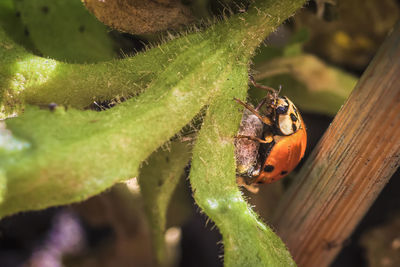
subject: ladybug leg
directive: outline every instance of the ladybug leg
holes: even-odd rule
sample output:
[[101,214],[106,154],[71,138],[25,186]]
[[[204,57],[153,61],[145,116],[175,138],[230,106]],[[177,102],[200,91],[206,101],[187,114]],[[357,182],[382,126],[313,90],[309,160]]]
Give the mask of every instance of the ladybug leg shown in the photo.
[[256,116],[264,123],[270,126],[274,125],[273,124],[273,122],[267,117],[260,115],[258,111],[256,110],[251,106],[241,101],[240,99],[234,98],[234,100],[254,114]]
[[271,136],[266,136],[265,139],[257,138],[259,137],[249,136],[242,135],[238,135],[234,137],[237,138],[243,138],[247,139],[261,143],[271,143],[273,141],[273,137]]
[[269,133],[264,135],[265,144],[266,143],[270,143],[274,141],[273,134],[269,132]]
[[266,98],[262,98],[264,99],[259,103],[255,109],[257,112],[267,101],[267,97],[264,97]]
[[256,110],[257,110],[263,106],[267,100],[268,97],[272,102],[271,105],[274,106],[277,98],[280,93],[282,86],[280,85],[278,91],[271,87],[259,84],[255,81],[254,77],[250,75],[249,78],[250,81],[253,86],[257,88],[271,92],[271,95],[267,95],[259,104],[256,108]]
[[274,94],[276,94],[276,90],[274,88],[267,86],[259,84],[255,81],[254,77],[250,75],[249,78],[250,81],[253,86],[257,88],[269,91]]

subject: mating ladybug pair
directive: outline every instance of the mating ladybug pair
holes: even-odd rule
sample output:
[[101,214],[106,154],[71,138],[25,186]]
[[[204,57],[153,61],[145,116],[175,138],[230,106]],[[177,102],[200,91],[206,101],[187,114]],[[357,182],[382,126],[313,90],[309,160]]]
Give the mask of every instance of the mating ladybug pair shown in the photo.
[[281,97],[273,88],[256,84],[253,79],[250,79],[254,86],[269,91],[267,95],[255,108],[251,105],[245,103],[238,99],[234,99],[245,108],[243,117],[235,143],[238,182],[242,185],[247,185],[271,183],[282,178],[292,171],[300,161],[304,155],[306,147],[307,139],[306,129],[301,116],[294,104],[285,96]]

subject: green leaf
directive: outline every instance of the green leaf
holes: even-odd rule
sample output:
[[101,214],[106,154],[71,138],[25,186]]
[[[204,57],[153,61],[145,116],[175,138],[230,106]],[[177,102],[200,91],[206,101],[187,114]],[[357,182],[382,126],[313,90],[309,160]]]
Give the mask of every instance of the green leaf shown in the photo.
[[303,50],[304,43],[309,40],[309,33],[307,29],[303,28],[293,34],[288,42],[284,47],[276,46],[267,46],[265,45],[260,47],[257,52],[252,61],[257,65],[280,57],[287,57],[296,56],[302,54]]
[[35,52],[35,47],[30,38],[26,33],[25,27],[20,19],[21,15],[15,8],[13,0],[2,0],[0,3],[0,24],[11,38],[17,43],[24,45],[28,49]]
[[184,172],[184,168],[189,160],[189,149],[187,144],[178,142],[172,142],[169,146],[169,151],[158,151],[153,153],[149,158],[146,165],[141,168],[139,178],[139,183],[141,191],[145,204],[146,213],[148,218],[158,263],[161,265],[166,261],[165,240],[166,215],[170,200],[174,191]]
[[115,55],[113,43],[108,34],[108,28],[87,11],[80,0],[41,0],[21,1],[15,0],[16,11],[21,14],[21,19],[25,26],[24,31],[31,39],[35,46],[44,56],[59,60],[80,63],[85,63],[102,61],[112,59]]
[[303,28],[299,30],[292,36],[291,37],[289,43],[284,47],[283,51],[283,55],[287,57],[300,55],[303,51],[303,47],[305,42],[309,40],[309,31],[305,28]]

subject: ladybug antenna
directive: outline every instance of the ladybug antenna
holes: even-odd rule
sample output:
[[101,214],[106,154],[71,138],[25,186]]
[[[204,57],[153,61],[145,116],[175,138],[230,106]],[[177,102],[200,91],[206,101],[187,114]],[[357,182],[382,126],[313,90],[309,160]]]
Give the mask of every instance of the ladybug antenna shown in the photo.
[[252,85],[257,88],[261,89],[266,90],[274,94],[276,93],[276,90],[273,88],[268,86],[262,85],[257,83],[252,75],[249,75],[249,79]]
[[278,91],[274,90],[272,94],[271,95],[272,106],[276,106],[278,97],[281,91],[282,87],[280,84],[279,87]]

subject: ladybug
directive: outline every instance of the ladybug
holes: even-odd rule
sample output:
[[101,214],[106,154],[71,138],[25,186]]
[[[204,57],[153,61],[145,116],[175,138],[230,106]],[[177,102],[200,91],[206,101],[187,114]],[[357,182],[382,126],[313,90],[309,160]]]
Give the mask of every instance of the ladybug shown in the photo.
[[[254,86],[271,91],[258,105],[256,108],[237,99],[234,100],[246,108],[247,113],[257,117],[259,121],[263,124],[262,135],[252,134],[248,135],[244,134],[243,121],[248,118],[244,114],[237,138],[238,139],[244,139],[251,144],[258,144],[258,154],[248,161],[253,163],[244,162],[243,155],[251,155],[248,151],[251,146],[246,146],[239,142],[235,141],[236,150],[237,172],[238,178],[242,179],[246,185],[271,183],[284,177],[294,169],[303,157],[305,152],[307,141],[307,136],[305,124],[300,114],[294,104],[285,96],[279,96],[275,90],[269,87],[258,85],[253,81]],[[263,106],[265,106],[265,112],[260,111]]]

